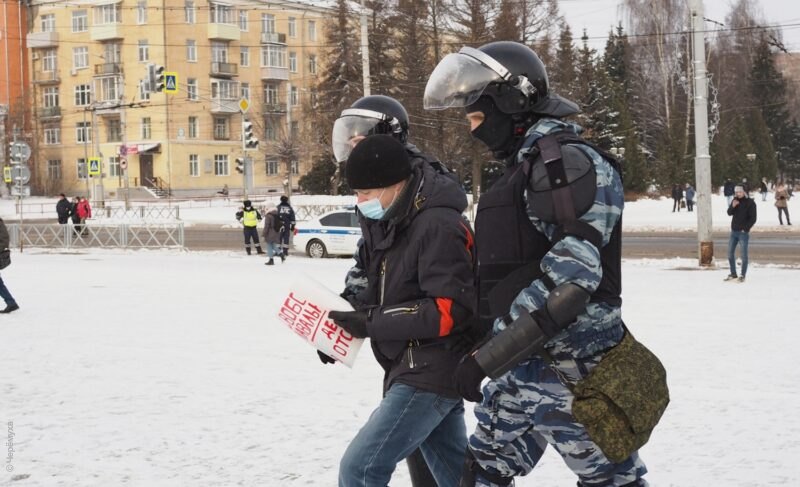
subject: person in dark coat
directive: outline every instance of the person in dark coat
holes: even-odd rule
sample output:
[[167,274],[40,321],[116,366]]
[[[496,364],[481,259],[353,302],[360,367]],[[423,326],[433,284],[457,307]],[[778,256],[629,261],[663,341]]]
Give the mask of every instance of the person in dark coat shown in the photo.
[[264,265],[274,265],[273,257],[276,255],[280,256],[283,262],[285,259],[280,249],[280,229],[282,225],[281,221],[279,217],[277,208],[273,208],[267,212],[264,218],[264,226],[263,235],[267,251],[268,260]]
[[[750,230],[757,220],[757,208],[755,202],[749,198],[745,189],[741,186],[735,186],[735,197],[727,211],[728,215],[732,216],[731,225],[731,234],[729,239],[728,256],[730,268],[730,272],[724,281],[730,281],[735,280],[741,283],[745,281],[748,265],[748,256],[749,234]],[[737,278],[736,258],[735,253],[738,244],[741,244],[741,258],[742,262],[741,273]]]
[[[19,309],[19,306],[7,288],[1,276],[0,279],[0,297],[4,300],[6,307],[0,311],[0,313],[10,313]],[[4,221],[0,217],[0,251],[5,252],[9,252],[10,239],[8,231]]]
[[679,212],[681,208],[681,202],[683,198],[683,191],[679,184],[675,184],[672,189],[671,195],[673,200],[674,200],[672,212],[678,211]]
[[693,211],[694,203],[696,192],[694,188],[692,187],[690,183],[686,183],[685,192],[687,211],[691,212]]
[[453,383],[454,371],[463,352],[453,347],[472,325],[476,299],[474,267],[475,263],[473,233],[462,215],[467,205],[466,195],[451,172],[443,168],[436,168],[421,158],[410,158],[404,146],[390,135],[372,135],[359,142],[346,161],[346,180],[358,197],[357,211],[362,228],[363,240],[356,256],[356,267],[348,275],[345,296],[356,308],[351,312],[331,312],[329,317],[355,337],[369,337],[375,358],[384,370],[384,396],[379,406],[349,445],[340,463],[339,487],[387,485],[397,464],[419,447],[438,486],[451,487],[458,485],[466,442],[463,403]]
[[295,213],[291,205],[290,205],[288,196],[284,195],[280,197],[280,202],[277,207],[279,217],[282,224],[280,231],[281,243],[281,257],[282,261],[288,257],[288,253],[291,236],[294,231],[296,222],[295,219]]
[[762,197],[762,201],[766,201],[768,193],[768,189],[767,180],[765,176],[760,183],[760,187],[759,191]]
[[57,216],[59,224],[67,224],[71,213],[71,205],[65,194],[61,193],[58,201],[56,205]]
[[723,186],[723,195],[726,197],[727,205],[730,206],[734,196],[735,184],[727,177]]

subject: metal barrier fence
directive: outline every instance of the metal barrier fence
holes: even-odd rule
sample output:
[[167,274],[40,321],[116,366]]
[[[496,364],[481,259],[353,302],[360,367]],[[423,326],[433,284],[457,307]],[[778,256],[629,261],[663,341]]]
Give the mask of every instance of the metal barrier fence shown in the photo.
[[23,247],[76,248],[185,248],[184,223],[176,223],[114,224],[65,225],[28,223],[8,225],[11,247],[19,247],[21,241]]
[[159,220],[165,219],[180,220],[180,208],[176,206],[146,206],[132,207],[126,210],[124,206],[106,206],[105,208],[95,209],[93,215],[96,218],[133,219],[145,219],[150,220],[154,219]]

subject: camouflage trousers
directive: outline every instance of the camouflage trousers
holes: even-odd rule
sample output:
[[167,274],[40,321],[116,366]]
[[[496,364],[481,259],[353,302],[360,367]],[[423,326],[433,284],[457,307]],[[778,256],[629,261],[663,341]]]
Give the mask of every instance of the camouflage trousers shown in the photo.
[[[551,365],[538,357],[522,363],[497,380],[490,381],[483,389],[484,401],[474,408],[479,425],[469,440],[469,447],[480,466],[490,474],[504,477],[525,476],[536,466],[548,444],[553,446],[570,469],[579,477],[581,487],[635,486],[647,487],[648,483],[640,478],[648,471],[636,452],[621,464],[611,463],[589,437],[585,428],[572,417],[573,395],[556,372],[554,366],[563,377],[573,383],[586,375],[601,360],[598,355],[578,360],[556,357]],[[497,485],[479,476],[476,485],[480,487],[493,487]]]

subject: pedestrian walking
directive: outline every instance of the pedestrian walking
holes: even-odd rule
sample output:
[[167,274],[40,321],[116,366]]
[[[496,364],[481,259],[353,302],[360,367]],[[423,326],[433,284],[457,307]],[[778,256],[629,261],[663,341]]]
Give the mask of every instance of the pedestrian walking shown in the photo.
[[672,212],[676,211],[680,212],[681,207],[681,203],[683,199],[683,191],[679,184],[675,184],[672,189],[671,195],[674,202]]
[[686,183],[685,191],[685,195],[687,211],[692,212],[694,205],[694,201],[696,193],[695,189],[692,187],[690,183]]
[[730,206],[734,197],[735,185],[729,178],[726,178],[723,187],[723,194],[725,197],[727,202],[727,206]]
[[775,192],[775,205],[778,211],[778,214],[780,225],[784,225],[783,224],[782,214],[785,214],[787,223],[787,225],[791,225],[789,211],[788,209],[789,195],[785,185],[781,182],[780,182]]
[[265,265],[274,265],[273,257],[277,255],[281,257],[282,263],[285,259],[281,252],[280,241],[280,229],[282,225],[281,221],[279,217],[277,208],[271,208],[266,214],[264,218],[264,226],[263,235],[267,251],[268,260]]
[[56,205],[57,218],[59,224],[68,224],[69,218],[71,211],[71,205],[65,194],[61,193],[59,196],[59,199]]
[[243,231],[246,254],[251,256],[251,240],[258,254],[262,254],[266,253],[261,249],[257,228],[258,223],[262,218],[260,212],[253,207],[250,200],[243,200],[243,207],[235,214],[236,218],[243,226]]
[[759,191],[762,197],[762,201],[766,201],[768,193],[767,177],[763,177],[760,183],[760,187]]
[[[0,265],[4,268],[10,265],[10,248],[9,250],[10,240],[8,230],[2,218],[0,218],[0,250]],[[0,294],[6,305],[4,309],[0,310],[0,313],[10,313],[19,309],[19,306],[14,298],[11,294],[1,276],[0,278]]]
[[282,225],[280,230],[281,242],[281,255],[282,261],[288,258],[288,254],[291,237],[294,231],[296,222],[295,219],[295,213],[291,205],[290,205],[288,196],[284,195],[280,197],[280,202],[277,207],[279,217]]
[[72,221],[74,227],[74,231],[76,235],[81,235],[82,226],[80,225],[81,219],[78,213],[78,207],[80,200],[80,196],[75,196],[72,201],[70,205],[70,217]]
[[76,210],[79,218],[80,224],[80,231],[83,236],[88,235],[88,230],[86,226],[86,220],[92,217],[92,209],[90,204],[87,198],[79,196],[77,205]]
[[[735,197],[727,211],[728,215],[732,216],[731,223],[731,231],[728,248],[728,256],[730,271],[724,281],[736,281],[741,283],[745,281],[748,268],[748,248],[749,244],[750,230],[757,220],[757,207],[754,201],[749,198],[743,186],[740,185],[735,187]],[[740,251],[742,263],[741,268],[741,273],[737,275],[736,258],[736,250],[737,246],[742,246]]]

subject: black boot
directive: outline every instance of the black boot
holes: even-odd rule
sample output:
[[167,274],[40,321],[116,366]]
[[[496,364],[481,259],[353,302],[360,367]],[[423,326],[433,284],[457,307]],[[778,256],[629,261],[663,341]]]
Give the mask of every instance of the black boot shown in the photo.
[[13,303],[11,304],[7,304],[5,308],[2,310],[0,310],[0,313],[10,313],[14,311],[19,309],[19,307],[17,303]]
[[262,249],[260,245],[256,245],[256,248],[257,254],[262,255],[266,253],[262,250]]
[[271,258],[264,264],[267,265],[274,265],[274,263],[273,258]]
[[248,245],[248,247],[246,247],[246,251],[247,255],[251,255],[251,249]]
[[281,262],[283,263],[286,259],[286,252],[284,249],[284,252],[280,254]]

